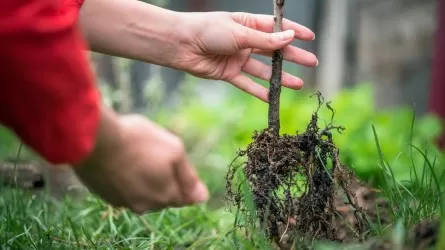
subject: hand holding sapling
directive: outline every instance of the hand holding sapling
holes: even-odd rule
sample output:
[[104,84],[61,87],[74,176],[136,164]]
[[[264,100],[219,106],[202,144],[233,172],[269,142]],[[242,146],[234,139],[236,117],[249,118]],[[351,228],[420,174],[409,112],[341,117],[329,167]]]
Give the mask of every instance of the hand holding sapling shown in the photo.
[[[263,55],[271,57],[277,49],[281,49],[283,59],[292,62],[310,67],[318,65],[318,60],[313,54],[290,45],[295,39],[310,41],[314,39],[314,33],[309,29],[288,20],[283,20],[283,32],[272,33],[274,25],[272,16],[243,13],[212,12],[201,14],[194,13],[185,15],[184,22],[184,31],[180,36],[183,46],[179,53],[174,66],[199,77],[226,81],[266,102],[269,102],[269,90],[256,83],[244,74],[245,73],[263,80],[270,80],[273,68],[249,56],[253,54]],[[304,85],[302,80],[283,71],[282,76],[283,86],[295,89],[299,89]]]
[[[283,19],[283,32],[273,33],[274,21],[272,15],[254,14],[239,12],[232,13],[226,12],[187,13],[172,11],[139,1],[131,0],[90,0],[85,2],[80,15],[80,24],[92,49],[98,52],[130,58],[182,70],[199,77],[208,79],[223,80],[262,100],[267,102],[269,90],[256,83],[244,74],[247,74],[260,79],[270,81],[273,68],[251,57],[254,54],[272,57],[273,51],[282,48],[284,60],[309,67],[315,67],[318,62],[314,54],[291,45],[295,39],[310,41],[314,39],[315,35],[310,29],[289,20]],[[304,85],[302,80],[287,73],[283,73],[282,86],[298,90]]]

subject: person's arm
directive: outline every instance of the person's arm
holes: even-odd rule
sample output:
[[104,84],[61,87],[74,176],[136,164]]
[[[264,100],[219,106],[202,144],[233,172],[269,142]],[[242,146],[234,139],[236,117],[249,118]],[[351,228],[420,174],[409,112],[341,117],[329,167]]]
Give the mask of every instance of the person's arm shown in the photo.
[[[283,49],[283,60],[302,65],[313,67],[318,65],[318,60],[314,54],[291,45],[295,39],[310,41],[316,38],[311,30],[288,19],[283,19],[283,32],[273,32],[274,20],[272,15],[255,14],[240,12],[231,13],[222,11],[216,12],[175,12],[136,0],[86,0],[81,9],[80,23],[90,47],[94,51],[156,64],[176,69],[204,79],[223,80],[260,99],[267,102],[268,96],[268,90],[251,79],[245,74],[264,80],[268,80],[272,71],[271,67],[251,57],[251,53],[271,57],[275,49]],[[302,80],[283,71],[282,85],[287,88],[300,89],[303,84]]]
[[22,141],[48,161],[54,164],[64,163],[71,164],[76,164],[84,160],[92,151],[95,145],[97,129],[100,119],[100,101],[99,96],[85,51],[84,41],[77,29],[78,10],[80,1],[74,0],[70,2],[47,0],[29,0],[25,1],[7,0],[1,0],[0,8],[0,123],[6,126],[16,133]]
[[24,142],[51,163],[66,163],[72,165],[76,174],[89,190],[114,206],[123,206],[137,213],[164,208],[170,206],[183,206],[205,201],[208,197],[208,191],[188,160],[180,139],[141,116],[130,115],[120,117],[112,110],[100,104],[99,95],[85,52],[86,47],[76,27],[79,1],[73,0],[62,6],[60,1],[46,0],[2,0],[0,4],[0,74],[2,78],[0,84],[0,122],[15,131]]
[[90,49],[96,52],[138,60],[165,66],[172,67],[171,62],[176,55],[180,44],[178,36],[179,27],[181,23],[178,12],[172,11],[139,1],[135,0],[85,0],[81,8],[79,21],[81,29],[89,45]]

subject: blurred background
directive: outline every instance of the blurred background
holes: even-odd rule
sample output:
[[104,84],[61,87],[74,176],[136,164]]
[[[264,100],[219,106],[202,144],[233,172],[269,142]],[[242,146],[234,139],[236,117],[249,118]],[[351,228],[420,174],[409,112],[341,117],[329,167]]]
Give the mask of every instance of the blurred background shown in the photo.
[[[334,122],[347,128],[344,134],[334,134],[334,138],[340,149],[340,155],[344,163],[355,170],[359,176],[372,182],[378,182],[378,173],[384,171],[381,166],[372,128],[374,124],[385,158],[401,180],[408,179],[410,174],[408,170],[412,165],[422,167],[423,157],[411,149],[410,143],[427,150],[427,155],[439,163],[443,161],[443,153],[434,143],[442,128],[438,118],[428,112],[437,17],[436,12],[438,0],[286,0],[284,16],[310,28],[316,33],[316,39],[312,42],[295,41],[294,45],[314,53],[319,59],[319,66],[312,69],[285,62],[283,69],[302,78],[306,85],[302,91],[282,90],[281,113],[282,133],[294,133],[304,130],[317,103],[315,99],[309,97],[318,89],[327,100],[331,100],[336,111]],[[182,137],[192,160],[211,189],[216,205],[220,204],[225,185],[225,176],[227,168],[239,149],[245,147],[251,140],[254,131],[267,127],[267,105],[225,82],[198,79],[182,72],[142,62],[93,53],[91,57],[105,101],[121,113],[136,112],[146,115]],[[150,3],[177,11],[228,11],[273,14],[272,0],[151,0]],[[4,129],[0,131],[2,141],[0,151],[3,158],[11,159],[16,156],[19,145],[14,136]],[[329,121],[331,115],[327,110],[322,110],[321,128]],[[36,158],[22,148],[21,158]],[[270,58],[257,57],[270,65]],[[412,125],[414,111],[416,115],[414,129]],[[254,79],[267,87],[267,82]]]

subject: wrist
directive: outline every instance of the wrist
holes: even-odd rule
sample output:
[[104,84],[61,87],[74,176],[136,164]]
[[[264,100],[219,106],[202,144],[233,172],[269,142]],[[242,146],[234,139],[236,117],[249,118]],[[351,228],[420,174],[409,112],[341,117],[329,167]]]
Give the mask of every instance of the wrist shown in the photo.
[[90,167],[94,167],[98,165],[103,165],[103,161],[112,155],[119,151],[119,147],[121,147],[122,137],[122,130],[118,120],[118,116],[114,111],[110,109],[105,106],[101,106],[100,113],[100,120],[98,128],[94,147],[90,154],[80,163],[73,167],[76,170],[80,170],[84,169],[88,170]]
[[169,67],[173,67],[180,45],[179,33],[183,15],[181,13],[169,10],[136,0],[131,1],[119,0],[90,0],[85,2],[81,10],[80,23],[83,32],[92,50],[101,53],[137,60]]
[[149,4],[144,3],[138,11],[134,11],[135,17],[130,19],[124,24],[127,37],[126,40],[135,46],[128,46],[133,49],[130,52],[136,59],[150,63],[170,67],[173,65],[179,50],[180,40],[178,39],[179,27],[182,21],[182,15],[178,12],[172,11]]

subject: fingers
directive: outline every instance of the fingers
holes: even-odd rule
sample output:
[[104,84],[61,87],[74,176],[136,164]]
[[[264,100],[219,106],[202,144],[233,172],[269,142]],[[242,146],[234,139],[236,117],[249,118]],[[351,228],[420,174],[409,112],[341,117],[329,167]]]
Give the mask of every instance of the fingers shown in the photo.
[[266,88],[255,82],[247,76],[243,75],[244,74],[240,74],[227,81],[231,83],[236,87],[256,97],[265,102],[268,102],[268,98],[269,90]]
[[[274,24],[274,17],[270,15],[244,13],[238,12],[232,14],[232,18],[237,22],[249,28],[268,33],[272,33]],[[283,18],[283,30],[293,30],[295,34],[295,39],[299,39],[307,41],[315,40],[315,34],[308,28],[304,26],[291,21],[287,19]]]
[[[283,57],[284,60],[292,62],[298,64],[310,67],[314,67],[318,65],[318,61],[317,57],[313,54],[309,52],[294,46],[287,46],[282,49]],[[253,53],[265,56],[272,57],[273,51],[268,51],[256,49],[255,49],[251,52]]]
[[196,171],[192,166],[185,154],[174,164],[175,176],[178,182],[181,195],[180,201],[184,204],[192,204],[201,203],[207,201],[209,197],[209,193],[207,188],[203,182],[200,179]]
[[239,50],[243,49],[252,48],[264,50],[269,51],[279,49],[284,47],[290,44],[294,38],[294,30],[287,30],[282,32],[270,33],[259,31],[240,25],[233,31],[235,32],[234,36],[236,40]]
[[[255,59],[251,58],[249,58],[242,69],[243,73],[244,72],[260,79],[269,81],[272,74],[272,67],[265,64]],[[303,85],[303,81],[300,79],[285,72],[283,72],[282,75],[282,85],[285,87],[291,88],[297,90],[301,89]]]

